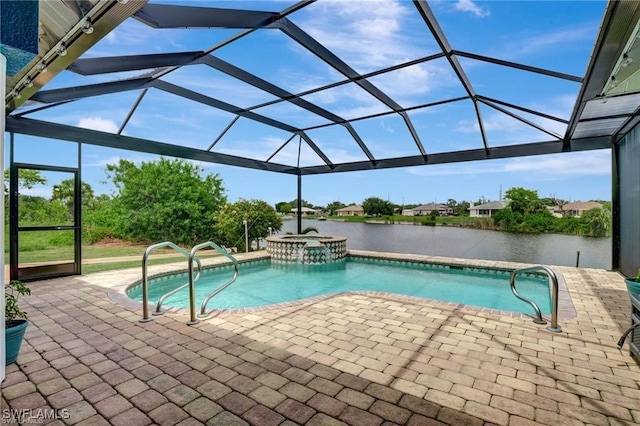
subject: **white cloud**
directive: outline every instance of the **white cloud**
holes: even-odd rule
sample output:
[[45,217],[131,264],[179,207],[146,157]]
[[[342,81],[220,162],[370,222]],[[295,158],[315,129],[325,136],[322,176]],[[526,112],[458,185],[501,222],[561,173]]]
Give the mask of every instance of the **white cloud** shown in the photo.
[[442,91],[453,87],[457,88],[460,84],[458,80],[449,66],[443,62],[433,61],[416,65],[404,68],[377,76],[370,80],[385,93],[393,98],[401,105],[409,104],[414,105],[418,99],[422,99],[424,94],[432,93],[436,90]]
[[542,177],[552,178],[581,175],[609,175],[611,172],[611,153],[608,149],[603,151],[592,151],[550,155],[541,157],[527,157],[510,160],[504,167],[505,172],[519,173],[528,172],[533,172]]
[[521,39],[516,40],[512,40],[512,46],[505,46],[505,50],[512,50],[516,53],[523,56],[538,52],[542,52],[548,49],[556,49],[562,45],[574,45],[578,42],[587,40],[592,41],[595,35],[593,23],[583,23],[581,24],[559,29],[557,31],[549,32],[548,31]]
[[457,0],[453,8],[458,11],[471,13],[479,17],[485,17],[490,15],[489,10],[481,7],[472,0]]
[[117,133],[119,127],[113,120],[107,119],[100,117],[96,116],[94,117],[86,117],[82,118],[78,121],[77,126],[83,128],[99,131],[111,133]]
[[315,38],[349,64],[364,72],[412,59],[424,55],[416,47],[417,43],[409,43],[409,36],[403,33],[406,17],[410,15],[410,11],[403,2],[386,0],[358,1],[324,1],[314,4],[313,9],[302,23],[302,27]]

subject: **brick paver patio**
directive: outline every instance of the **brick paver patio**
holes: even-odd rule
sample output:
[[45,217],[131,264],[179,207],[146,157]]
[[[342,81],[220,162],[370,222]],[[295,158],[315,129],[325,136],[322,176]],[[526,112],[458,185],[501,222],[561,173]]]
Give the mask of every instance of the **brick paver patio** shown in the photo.
[[[44,415],[47,424],[110,425],[297,425],[485,425],[628,425],[640,423],[640,369],[627,352],[616,349],[616,341],[630,322],[629,301],[621,275],[603,270],[559,267],[553,268],[564,280],[576,311],[565,305],[559,320],[564,332],[555,335],[523,316],[425,300],[409,299],[377,294],[343,294],[301,304],[262,311],[219,314],[190,327],[184,314],[174,313],[154,318],[154,322],[140,323],[141,311],[122,304],[110,289],[140,278],[139,269],[43,281],[32,284],[32,296],[24,300],[32,320],[18,362],[7,367],[7,376],[1,387],[2,422],[10,423],[9,414],[21,413],[25,422]],[[474,261],[477,265],[513,267],[517,265],[500,262]],[[177,265],[150,268],[155,272],[177,269]],[[442,262],[448,259],[417,256]]]

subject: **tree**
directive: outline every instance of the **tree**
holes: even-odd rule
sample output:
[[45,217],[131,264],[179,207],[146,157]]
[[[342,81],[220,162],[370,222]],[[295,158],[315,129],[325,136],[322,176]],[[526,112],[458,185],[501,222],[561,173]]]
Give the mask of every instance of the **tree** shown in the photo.
[[505,230],[514,230],[521,223],[523,219],[523,215],[519,213],[515,213],[506,207],[495,212],[492,218],[495,225],[499,228]]
[[369,197],[363,201],[362,206],[365,214],[372,216],[385,215],[393,215],[393,205],[388,201],[383,200],[377,197]]
[[[44,178],[39,170],[28,169],[24,169],[20,168],[18,175],[18,187],[21,189],[31,189],[38,185],[45,185],[47,182],[46,178]],[[10,178],[10,169],[5,169],[4,174],[4,178],[5,184],[4,188],[5,192],[5,196],[7,193],[8,185]]]
[[[73,178],[61,181],[60,184],[53,185],[51,201],[59,201],[65,205],[68,210],[68,216],[69,220],[73,220],[74,197],[75,191],[75,182]],[[86,209],[91,206],[94,201],[94,192],[92,186],[85,182],[81,182],[81,199],[82,207]]]
[[327,203],[326,209],[329,213],[329,215],[335,215],[336,211],[342,208],[346,207],[346,205],[345,204],[340,202],[341,201],[334,201],[328,204]]
[[459,203],[453,208],[453,214],[456,216],[469,216],[470,214],[469,210],[470,206],[470,203],[466,201],[463,201]]
[[554,217],[552,213],[545,208],[541,211],[533,213],[526,214],[523,216],[523,220],[519,227],[519,230],[527,232],[545,232],[553,230],[556,218]]
[[531,210],[536,210],[539,206],[537,203],[534,208],[532,205],[533,201],[538,201],[539,199],[537,191],[530,190],[520,187],[513,187],[506,191],[505,195],[510,201],[508,208],[513,212],[523,214],[527,213]]
[[593,208],[583,213],[580,219],[584,226],[585,232],[587,235],[595,237],[602,237],[610,234],[611,226],[611,211],[604,208]]
[[290,202],[286,202],[282,201],[284,202],[279,202],[275,204],[275,209],[277,212],[287,214],[291,212],[292,208]]
[[274,208],[270,206],[267,202],[260,200],[250,200],[240,199],[238,202],[225,205],[216,216],[217,222],[215,228],[222,244],[231,247],[239,247],[243,252],[245,249],[244,222],[246,219],[248,232],[249,250],[253,246],[252,242],[256,242],[257,247],[260,239],[266,238],[269,234],[269,227],[273,233],[279,231],[282,227],[282,220],[278,215]]
[[161,158],[158,162],[142,162],[139,166],[130,161],[121,159],[118,164],[107,165],[107,174],[112,180],[118,192],[114,198],[114,213],[117,217],[117,232],[131,240],[149,242],[171,241],[175,243],[189,245],[215,238],[214,228],[215,222],[214,217],[226,201],[221,179],[216,175],[201,176],[203,169],[185,160]]
[[91,244],[98,242],[106,238],[125,238],[119,231],[119,212],[117,208],[117,204],[112,198],[105,194],[102,194],[94,198],[90,207],[83,212],[83,240]]
[[[303,199],[301,201],[301,205],[302,207],[315,208],[312,203],[309,202]],[[291,208],[297,208],[297,204],[298,200],[297,198],[293,200],[288,203],[293,207]]]

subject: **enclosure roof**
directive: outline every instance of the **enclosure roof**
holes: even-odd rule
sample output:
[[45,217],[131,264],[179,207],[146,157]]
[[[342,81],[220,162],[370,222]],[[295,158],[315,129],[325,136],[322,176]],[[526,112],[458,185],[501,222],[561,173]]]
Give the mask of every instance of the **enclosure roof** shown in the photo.
[[548,2],[304,1],[218,2],[86,1],[40,0],[38,54],[7,75],[7,131],[236,166],[295,174],[308,174],[388,168],[610,148],[614,142],[636,124],[640,93],[640,41],[638,37],[640,2]]

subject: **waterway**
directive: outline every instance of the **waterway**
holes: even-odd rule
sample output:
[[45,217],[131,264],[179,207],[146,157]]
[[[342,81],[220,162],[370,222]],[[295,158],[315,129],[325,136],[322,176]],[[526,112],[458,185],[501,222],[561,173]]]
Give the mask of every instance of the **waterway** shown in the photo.
[[[432,255],[474,259],[499,260],[539,264],[567,266],[576,266],[577,252],[580,252],[579,267],[611,269],[612,238],[592,238],[580,236],[556,234],[524,234],[443,226],[427,226],[407,224],[392,224],[356,223],[332,221],[303,220],[302,228],[310,226],[317,228],[320,234],[344,236],[348,238],[347,248],[364,250]],[[296,220],[286,220],[280,233],[296,232]]]

